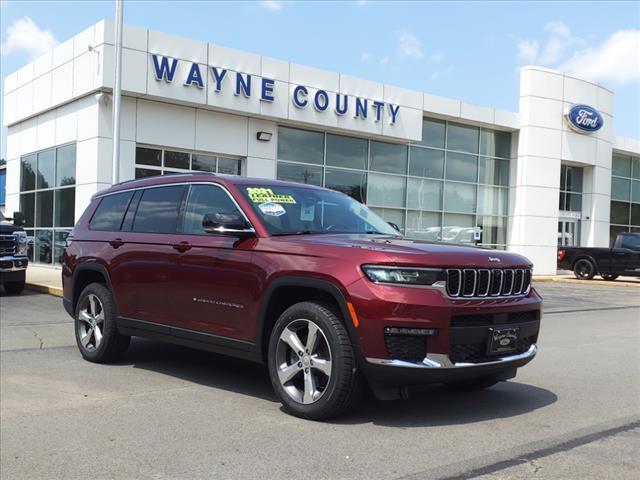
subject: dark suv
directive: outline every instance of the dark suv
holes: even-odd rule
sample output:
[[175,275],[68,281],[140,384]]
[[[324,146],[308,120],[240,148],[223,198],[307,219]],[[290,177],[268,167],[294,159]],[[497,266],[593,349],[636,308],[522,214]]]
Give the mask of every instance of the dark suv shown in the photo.
[[83,358],[96,362],[113,361],[125,353],[131,336],[150,337],[266,363],[275,392],[288,412],[316,420],[339,414],[355,402],[365,380],[379,399],[406,397],[407,386],[440,382],[459,389],[480,389],[515,376],[516,370],[535,357],[540,318],[541,299],[531,286],[531,263],[521,256],[500,251],[409,240],[361,204],[346,195],[318,187],[268,180],[200,174],[184,174],[125,182],[95,195],[67,240],[62,269],[65,309],[74,317],[77,343]]

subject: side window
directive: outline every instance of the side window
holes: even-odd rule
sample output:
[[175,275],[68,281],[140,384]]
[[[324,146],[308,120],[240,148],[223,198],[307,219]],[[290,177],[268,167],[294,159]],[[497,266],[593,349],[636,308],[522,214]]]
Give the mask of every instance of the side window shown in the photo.
[[228,213],[237,212],[238,209],[229,196],[222,188],[211,185],[192,185],[189,193],[184,216],[183,233],[190,234],[205,234],[202,226],[202,222],[205,214]]
[[178,220],[185,187],[181,185],[179,186],[169,186],[165,187],[149,188],[144,191],[138,205],[133,224],[132,231],[136,232],[159,233],[175,233],[177,229]]
[[640,236],[630,235],[624,235],[622,238],[621,247],[624,248],[636,250],[640,250]]
[[101,231],[118,231],[120,229],[125,212],[133,195],[133,192],[125,192],[117,194],[109,195],[102,198],[98,207],[89,223],[89,229]]

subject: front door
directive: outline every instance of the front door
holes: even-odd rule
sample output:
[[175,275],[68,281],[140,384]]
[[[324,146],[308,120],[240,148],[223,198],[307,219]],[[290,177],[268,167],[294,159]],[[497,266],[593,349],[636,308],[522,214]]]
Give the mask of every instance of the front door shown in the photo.
[[575,219],[561,219],[558,223],[558,246],[568,247],[579,246],[579,220]]

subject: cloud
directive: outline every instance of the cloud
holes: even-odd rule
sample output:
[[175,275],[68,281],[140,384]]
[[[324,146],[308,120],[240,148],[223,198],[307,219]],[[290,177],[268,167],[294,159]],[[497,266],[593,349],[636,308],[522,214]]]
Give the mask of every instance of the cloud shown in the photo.
[[408,33],[404,33],[400,35],[398,42],[398,50],[401,57],[407,58],[422,59],[424,56],[421,43],[419,39],[415,35]]
[[429,58],[432,62],[437,63],[441,63],[444,58],[444,53],[440,52],[436,52],[438,53],[431,54]]
[[365,51],[362,51],[360,55],[360,60],[363,62],[369,62],[371,59],[371,54]]
[[640,30],[621,30],[614,32],[600,47],[584,49],[576,52],[566,61],[559,66],[560,69],[574,74],[578,76],[598,81],[611,82],[615,84],[624,84],[640,81],[640,58],[638,54],[640,50]]
[[526,64],[533,64],[537,60],[540,45],[538,41],[533,40],[523,40],[517,43],[518,53],[518,57],[521,63]]
[[274,0],[263,0],[259,2],[262,7],[273,12],[282,10],[283,6],[283,2],[282,1]]
[[521,63],[530,64],[535,63],[543,65],[551,65],[556,63],[562,59],[567,49],[571,47],[584,43],[583,39],[576,36],[572,36],[570,28],[563,22],[558,20],[554,20],[545,24],[544,29],[547,36],[543,41],[527,39],[519,41],[517,45],[518,51],[518,56]]
[[381,58],[379,62],[381,65],[385,65],[389,63],[389,57],[387,56],[385,56]]
[[19,19],[14,20],[8,28],[7,33],[6,41],[1,44],[3,54],[19,53],[23,52],[27,54],[31,61],[46,52],[50,50],[59,43],[50,30],[45,30],[41,29],[35,24],[31,18],[26,16]]

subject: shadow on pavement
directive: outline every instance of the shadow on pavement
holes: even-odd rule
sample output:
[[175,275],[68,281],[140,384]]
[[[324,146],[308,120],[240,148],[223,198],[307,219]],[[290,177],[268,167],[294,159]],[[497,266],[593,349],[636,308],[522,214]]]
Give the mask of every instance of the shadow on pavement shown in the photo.
[[[482,391],[469,393],[452,391],[440,385],[417,387],[411,390],[409,400],[385,402],[376,400],[369,392],[365,393],[360,404],[350,413],[328,422],[343,425],[367,423],[391,427],[420,427],[464,424],[522,415],[555,403],[558,397],[551,391],[538,387],[510,381]],[[170,344],[140,339],[134,339],[124,360],[118,363],[175,377],[207,387],[229,391],[258,398],[262,400],[278,403],[271,386],[266,367],[251,362]]]

